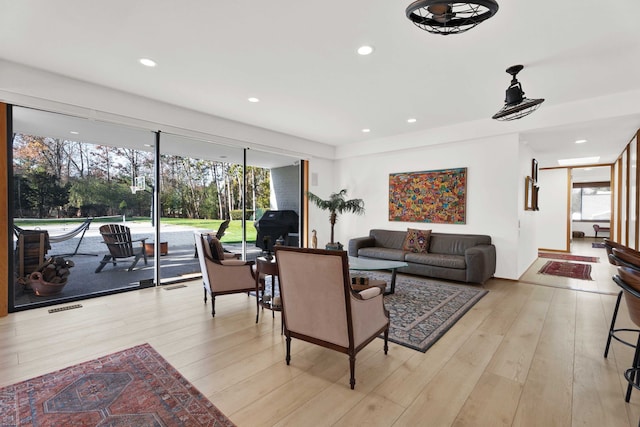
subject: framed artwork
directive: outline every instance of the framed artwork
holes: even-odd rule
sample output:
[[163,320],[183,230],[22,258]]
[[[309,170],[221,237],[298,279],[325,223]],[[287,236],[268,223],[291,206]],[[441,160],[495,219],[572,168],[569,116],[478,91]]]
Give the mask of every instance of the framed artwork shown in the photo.
[[389,175],[389,221],[395,221],[452,224],[466,224],[466,202],[467,168],[438,170],[414,172],[393,173]]
[[535,187],[534,186],[532,177],[527,176],[525,179],[525,210],[535,210],[534,203],[534,191]]
[[538,162],[536,159],[532,159],[532,171],[531,176],[534,185],[537,184],[538,180]]

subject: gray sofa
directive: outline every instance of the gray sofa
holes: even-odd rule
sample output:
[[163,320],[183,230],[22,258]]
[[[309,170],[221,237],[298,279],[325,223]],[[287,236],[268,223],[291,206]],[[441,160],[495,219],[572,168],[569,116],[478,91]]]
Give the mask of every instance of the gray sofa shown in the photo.
[[400,231],[377,229],[372,229],[367,237],[354,238],[349,241],[348,252],[350,256],[372,259],[381,259],[403,261],[409,266],[397,270],[400,272],[471,283],[483,283],[494,275],[496,266],[496,256],[495,247],[491,242],[491,237],[486,235],[431,233],[427,253],[417,253],[404,251],[403,246],[407,232]]

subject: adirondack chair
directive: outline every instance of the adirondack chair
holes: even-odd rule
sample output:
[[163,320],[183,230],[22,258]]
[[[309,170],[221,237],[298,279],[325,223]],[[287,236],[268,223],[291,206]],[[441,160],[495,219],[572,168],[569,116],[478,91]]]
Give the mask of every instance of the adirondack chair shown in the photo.
[[[99,266],[94,273],[99,273],[107,263],[111,262],[115,267],[117,264],[117,260],[134,257],[133,261],[127,270],[131,272],[142,256],[146,266],[148,262],[144,245],[147,238],[132,240],[129,227],[117,224],[107,224],[101,226],[99,230],[109,250],[109,254],[105,255],[101,261]],[[141,242],[140,247],[134,247],[133,242]]]
[[[221,239],[225,234],[227,228],[229,227],[230,221],[231,220],[227,219],[220,224],[215,236],[217,240],[221,240]],[[198,258],[198,256],[197,245],[194,245],[194,258]],[[228,253],[230,252],[226,250],[225,250],[224,251]]]

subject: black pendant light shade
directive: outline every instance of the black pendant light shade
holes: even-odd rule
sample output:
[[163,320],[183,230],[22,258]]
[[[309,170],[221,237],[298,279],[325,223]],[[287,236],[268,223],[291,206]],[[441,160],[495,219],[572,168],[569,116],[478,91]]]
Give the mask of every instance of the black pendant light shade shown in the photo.
[[454,2],[450,0],[418,0],[410,4],[406,10],[406,16],[417,26],[422,29],[431,33],[444,35],[462,33],[474,27],[494,15],[498,10],[498,5],[496,1],[492,0],[475,0],[467,2]]
[[506,91],[505,105],[491,118],[502,121],[509,121],[519,119],[530,114],[539,108],[540,105],[544,102],[544,98],[538,99],[532,99],[526,98],[521,86],[516,76],[524,67],[521,65],[515,65],[510,67],[505,71],[513,77],[510,84]]

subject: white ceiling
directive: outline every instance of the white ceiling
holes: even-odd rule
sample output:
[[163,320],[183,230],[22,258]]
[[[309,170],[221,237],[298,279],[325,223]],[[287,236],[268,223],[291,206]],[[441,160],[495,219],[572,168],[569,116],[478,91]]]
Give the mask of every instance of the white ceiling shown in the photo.
[[[515,64],[526,65],[518,77],[528,98],[546,98],[539,112],[562,104],[640,89],[640,43],[637,20],[640,15],[640,0],[620,0],[610,7],[596,0],[544,0],[528,1],[498,0],[501,8],[494,17],[466,33],[447,37],[429,34],[415,27],[404,15],[409,1],[340,0],[306,1],[117,0],[96,3],[84,0],[0,0],[0,58],[233,120],[337,146],[489,118],[501,107],[510,78],[504,69]],[[608,119],[526,130],[521,136],[541,158],[540,167],[552,166],[555,158],[600,155],[602,162],[612,162],[640,126],[640,114],[620,112]],[[357,56],[356,49],[365,43],[375,47],[373,55]],[[159,65],[151,69],[139,65],[138,58],[153,58]],[[572,141],[584,138],[589,142],[577,147]],[[248,103],[249,96],[260,97],[261,103]],[[418,120],[412,125],[405,121],[412,116]]]

